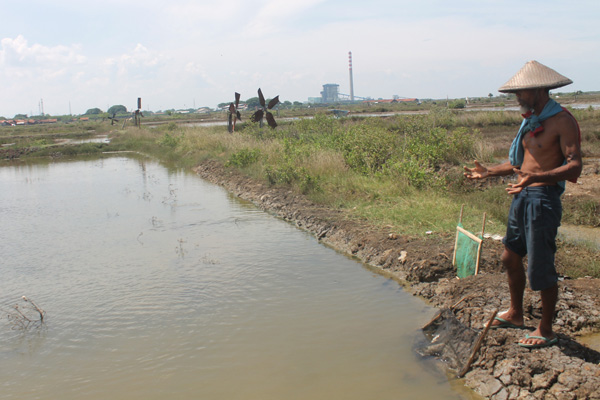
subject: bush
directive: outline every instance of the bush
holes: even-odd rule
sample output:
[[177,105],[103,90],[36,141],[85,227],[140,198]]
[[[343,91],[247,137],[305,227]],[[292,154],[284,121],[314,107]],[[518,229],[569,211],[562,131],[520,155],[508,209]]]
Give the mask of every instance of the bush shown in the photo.
[[466,106],[466,101],[462,99],[458,99],[451,101],[449,104],[449,108],[454,109],[464,109]]
[[383,166],[391,159],[398,146],[398,136],[383,127],[373,123],[366,123],[351,125],[345,132],[343,137],[342,150],[344,159],[349,167],[355,171],[365,175],[376,173],[382,170]]
[[246,148],[232,154],[229,159],[225,164],[225,166],[232,167],[243,168],[248,166],[258,161],[261,153],[259,149],[250,149]]
[[175,136],[168,133],[165,133],[161,138],[157,140],[157,143],[161,146],[169,147],[170,148],[174,149],[180,142],[182,138],[182,136]]

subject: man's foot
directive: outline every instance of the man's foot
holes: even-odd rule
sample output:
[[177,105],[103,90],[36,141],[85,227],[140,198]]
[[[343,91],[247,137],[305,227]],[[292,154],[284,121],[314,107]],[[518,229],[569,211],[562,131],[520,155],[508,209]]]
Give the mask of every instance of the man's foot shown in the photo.
[[539,336],[533,335],[526,335],[525,338],[518,342],[519,346],[531,349],[540,348],[546,347],[554,345],[558,343],[558,339],[556,335],[552,337]]
[[517,317],[515,314],[514,316],[509,309],[500,315],[496,316],[490,327],[492,329],[508,328],[521,329],[525,328],[523,321],[523,317]]

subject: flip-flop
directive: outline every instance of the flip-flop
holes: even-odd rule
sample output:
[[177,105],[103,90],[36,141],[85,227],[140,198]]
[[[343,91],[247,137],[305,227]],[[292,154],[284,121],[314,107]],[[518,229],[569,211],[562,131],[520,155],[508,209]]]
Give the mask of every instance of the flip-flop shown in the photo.
[[497,316],[494,318],[501,323],[499,324],[493,325],[489,328],[494,329],[508,328],[519,329],[524,329],[526,325],[518,325],[514,324],[509,321]]
[[518,342],[517,344],[522,347],[532,349],[541,348],[550,346],[554,345],[558,343],[558,337],[556,336],[550,339],[545,337],[539,336],[533,336],[527,335],[526,334],[525,339],[536,339],[544,341],[542,343],[534,344],[530,344],[522,343]]

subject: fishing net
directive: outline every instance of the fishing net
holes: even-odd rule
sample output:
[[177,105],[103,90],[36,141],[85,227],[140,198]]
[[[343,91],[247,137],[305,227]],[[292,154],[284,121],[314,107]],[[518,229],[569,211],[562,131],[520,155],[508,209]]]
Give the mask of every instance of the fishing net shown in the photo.
[[424,337],[415,347],[415,351],[423,357],[434,357],[442,361],[447,364],[449,368],[458,372],[462,370],[470,357],[479,335],[478,332],[467,327],[458,320],[450,309],[442,309],[440,313],[429,322],[422,330]]
[[476,236],[470,232],[466,231],[460,222],[457,227],[456,240],[454,258],[454,264],[457,269],[457,277],[462,278],[478,274],[479,259],[482,240],[482,236]]

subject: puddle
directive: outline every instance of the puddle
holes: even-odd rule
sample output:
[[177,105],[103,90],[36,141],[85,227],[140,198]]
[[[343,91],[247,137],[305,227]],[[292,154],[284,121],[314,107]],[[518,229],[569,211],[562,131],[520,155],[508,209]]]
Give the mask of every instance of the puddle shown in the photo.
[[600,352],[600,333],[595,333],[597,334],[593,334],[581,336],[577,338],[578,341],[583,344],[592,349]]

